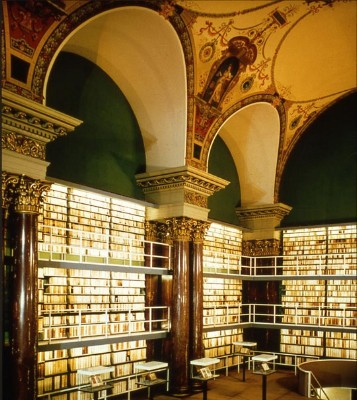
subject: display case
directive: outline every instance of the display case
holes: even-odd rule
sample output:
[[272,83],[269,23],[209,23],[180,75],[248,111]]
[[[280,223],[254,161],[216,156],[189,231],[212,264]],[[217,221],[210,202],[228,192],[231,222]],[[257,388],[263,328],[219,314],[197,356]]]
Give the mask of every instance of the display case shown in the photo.
[[98,400],[99,396],[105,399],[107,398],[107,390],[112,388],[113,386],[104,381],[109,378],[111,372],[114,372],[114,367],[106,366],[100,366],[98,367],[91,367],[77,370],[77,383],[79,387],[78,396],[78,400],[82,400],[84,398],[80,395],[83,393],[87,393],[91,394],[94,400]]
[[191,379],[201,381],[202,383],[203,400],[207,400],[207,382],[212,379],[219,377],[215,370],[215,365],[221,361],[217,358],[202,358],[200,359],[190,360],[190,375]]
[[[237,341],[232,343],[233,349],[232,348],[232,353],[242,357],[243,360],[242,365],[242,377],[243,383],[245,380],[245,376],[246,366],[247,360],[249,364],[248,367],[249,369],[250,365],[250,360],[252,356],[253,358],[254,352],[254,348],[255,350],[257,346],[257,342]],[[239,362],[237,368],[239,372]]]
[[253,365],[253,373],[257,374],[266,375],[276,372],[275,367],[275,360],[278,358],[277,355],[269,354],[260,354],[252,357]]
[[169,372],[168,363],[159,361],[151,361],[135,365],[136,381],[137,386],[143,386],[148,388],[148,398],[152,400],[153,396],[152,387],[158,385],[166,384],[166,390],[169,391]]

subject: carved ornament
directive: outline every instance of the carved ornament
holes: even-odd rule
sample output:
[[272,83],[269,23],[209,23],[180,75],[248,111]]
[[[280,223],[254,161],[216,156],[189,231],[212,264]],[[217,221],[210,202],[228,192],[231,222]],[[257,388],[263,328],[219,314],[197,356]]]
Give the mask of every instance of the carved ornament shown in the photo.
[[275,239],[268,239],[266,240],[259,240],[243,241],[242,245],[243,245],[242,251],[243,255],[248,256],[275,256],[280,255],[280,244],[279,240]]
[[190,166],[183,167],[170,169],[153,173],[137,174],[136,178],[138,186],[142,188],[149,201],[153,200],[149,197],[158,193],[170,191],[182,191],[183,195],[183,201],[186,203],[193,204],[202,207],[207,207],[207,198],[214,193],[224,188],[229,182],[225,180]]
[[34,158],[45,159],[45,144],[61,136],[64,136],[74,130],[82,121],[66,115],[5,90],[3,90],[2,119],[2,129],[4,134],[2,140],[3,148],[23,154]]
[[13,204],[15,213],[24,213],[37,214],[46,191],[50,189],[51,184],[52,183],[33,179],[24,175],[11,175],[4,172],[2,174],[2,184],[3,204],[4,206],[4,197],[7,205]]

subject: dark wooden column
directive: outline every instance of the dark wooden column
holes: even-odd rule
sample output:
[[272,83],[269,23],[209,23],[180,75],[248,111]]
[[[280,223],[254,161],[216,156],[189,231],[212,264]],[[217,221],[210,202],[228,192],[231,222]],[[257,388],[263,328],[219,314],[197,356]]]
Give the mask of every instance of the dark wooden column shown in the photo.
[[9,226],[9,232],[12,238],[13,254],[13,263],[10,275],[11,285],[9,295],[11,318],[9,330],[9,358],[7,366],[9,370],[9,381],[6,385],[10,400],[37,400],[37,364],[38,310],[37,269],[38,265],[37,232],[37,222],[40,203],[43,191],[49,189],[49,184],[22,175],[17,177],[11,188],[13,199],[11,224]]
[[183,395],[189,393],[189,354],[190,332],[190,319],[189,256],[190,232],[192,220],[184,218],[173,218],[167,221],[173,240],[173,250],[174,254],[173,267],[172,307],[171,320],[171,342],[172,346],[171,351],[170,374],[170,389],[173,395]]
[[[191,335],[190,360],[202,358],[204,356],[203,339],[203,246],[205,233],[210,224],[202,221],[196,221],[192,230],[192,270],[190,275],[191,279]],[[197,380],[191,383],[193,391],[200,390],[202,385]]]

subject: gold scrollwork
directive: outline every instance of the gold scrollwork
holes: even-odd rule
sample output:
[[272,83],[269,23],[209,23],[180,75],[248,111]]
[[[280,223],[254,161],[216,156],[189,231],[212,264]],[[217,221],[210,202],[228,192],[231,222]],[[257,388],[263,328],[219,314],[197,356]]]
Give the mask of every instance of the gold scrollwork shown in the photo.
[[4,130],[2,137],[2,145],[3,149],[7,149],[27,156],[44,160],[45,158],[45,145],[34,140],[12,132],[5,132]]
[[242,245],[243,249],[243,254],[247,256],[275,256],[280,254],[280,244],[279,240],[275,239],[269,239],[265,240],[259,240],[243,241]]

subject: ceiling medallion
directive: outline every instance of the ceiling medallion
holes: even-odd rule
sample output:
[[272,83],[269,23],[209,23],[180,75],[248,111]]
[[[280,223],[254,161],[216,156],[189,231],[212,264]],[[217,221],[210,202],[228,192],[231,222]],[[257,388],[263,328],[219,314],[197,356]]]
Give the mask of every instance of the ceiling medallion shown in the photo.
[[242,92],[246,92],[250,90],[252,87],[254,82],[254,78],[253,77],[249,77],[242,82],[241,86],[241,90]]
[[199,55],[201,61],[205,63],[211,60],[215,52],[215,43],[213,42],[209,42],[205,44],[204,44],[200,50]]
[[289,128],[292,130],[296,129],[301,119],[301,115],[298,116],[291,121]]

